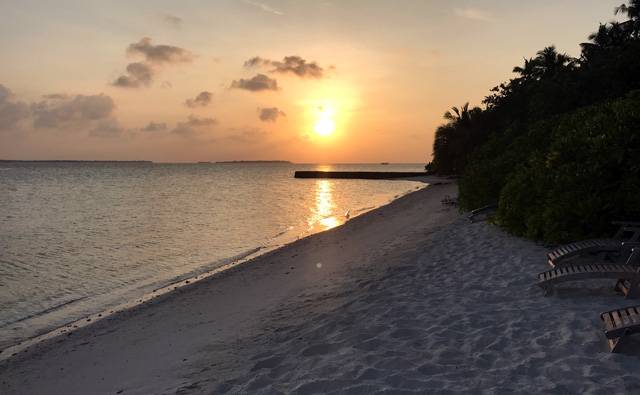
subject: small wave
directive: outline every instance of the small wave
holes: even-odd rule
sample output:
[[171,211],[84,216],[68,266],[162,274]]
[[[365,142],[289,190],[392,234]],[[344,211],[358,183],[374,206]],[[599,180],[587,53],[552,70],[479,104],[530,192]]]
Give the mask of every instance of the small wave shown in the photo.
[[369,207],[359,208],[352,211],[355,213],[360,213],[371,210],[376,208],[376,206],[367,206]]
[[156,288],[152,291],[155,292],[164,288],[171,287],[186,280],[192,280],[199,276],[243,260],[246,258],[255,254],[267,247],[259,246],[245,251],[233,256],[214,261],[201,266],[197,269],[158,283],[156,283]]
[[23,322],[32,318],[44,315],[59,309],[63,307],[88,298],[88,296],[84,296],[65,302],[59,304],[37,312],[28,315],[23,317],[16,320],[11,321],[4,324],[0,325],[0,328],[4,328],[11,325]]
[[284,235],[290,231],[294,229],[294,228],[295,227],[291,226],[286,229],[282,231],[275,234],[274,236],[270,237],[270,239],[274,239]]

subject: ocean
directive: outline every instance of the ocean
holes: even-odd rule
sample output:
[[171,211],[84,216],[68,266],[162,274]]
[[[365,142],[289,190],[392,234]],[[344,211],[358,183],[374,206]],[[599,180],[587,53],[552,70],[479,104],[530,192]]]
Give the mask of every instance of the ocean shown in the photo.
[[185,164],[61,162],[0,162],[0,324],[0,349],[90,315],[138,298],[155,290],[277,247],[302,237],[338,226],[350,218],[384,204],[423,185],[413,181],[353,180],[302,180],[293,178],[294,170],[377,171],[422,171],[422,165],[304,165],[284,163],[213,163]]

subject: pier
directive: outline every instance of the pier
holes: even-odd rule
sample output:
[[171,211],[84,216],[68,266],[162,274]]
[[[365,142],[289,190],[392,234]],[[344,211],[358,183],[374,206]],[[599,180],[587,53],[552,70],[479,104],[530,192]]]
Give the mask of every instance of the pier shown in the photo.
[[400,179],[416,177],[422,177],[427,176],[427,172],[387,172],[365,171],[296,171],[293,178],[320,179]]

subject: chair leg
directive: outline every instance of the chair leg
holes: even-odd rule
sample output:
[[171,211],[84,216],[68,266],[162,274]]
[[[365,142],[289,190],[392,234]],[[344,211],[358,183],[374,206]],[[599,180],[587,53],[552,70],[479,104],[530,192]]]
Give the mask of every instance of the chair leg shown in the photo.
[[608,343],[610,348],[611,353],[616,353],[622,351],[622,350],[628,342],[630,333],[628,332],[623,334],[619,337],[615,339],[608,339]]

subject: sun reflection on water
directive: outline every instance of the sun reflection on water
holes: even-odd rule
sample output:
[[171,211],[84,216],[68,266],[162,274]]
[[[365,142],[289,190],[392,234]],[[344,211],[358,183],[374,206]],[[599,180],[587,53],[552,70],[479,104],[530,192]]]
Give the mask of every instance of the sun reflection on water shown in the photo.
[[315,205],[312,209],[312,214],[308,221],[309,229],[312,230],[317,227],[319,227],[323,230],[327,230],[335,227],[343,223],[334,214],[335,205],[332,194],[333,192],[333,183],[329,180],[316,180]]

